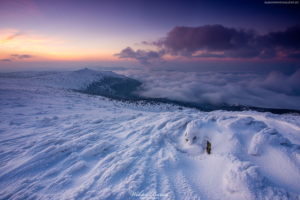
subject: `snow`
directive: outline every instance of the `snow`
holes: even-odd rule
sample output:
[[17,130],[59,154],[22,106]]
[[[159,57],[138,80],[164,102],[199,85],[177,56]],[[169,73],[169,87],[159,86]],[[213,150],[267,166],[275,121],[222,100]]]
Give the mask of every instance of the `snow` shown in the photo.
[[52,88],[71,89],[82,90],[86,89],[91,83],[99,81],[106,77],[122,79],[126,80],[126,77],[114,73],[110,71],[103,71],[91,70],[86,68],[84,69],[71,72],[70,71],[64,72],[22,72],[8,73],[0,75],[1,85],[6,85],[0,88],[22,88],[26,87],[28,89],[32,88],[36,88],[36,86],[43,86]]
[[[0,84],[0,199],[155,199],[226,199],[300,199],[300,116],[288,115],[280,115],[250,111],[238,112],[219,111],[205,112],[187,108],[180,109],[176,106],[168,104],[153,104],[142,102],[129,103],[113,100],[103,97],[79,93],[67,90],[71,88],[82,88],[92,80],[107,76],[116,76],[108,72],[85,71],[84,76],[77,76],[75,72],[33,74],[28,72],[18,77],[9,78],[1,76]],[[211,155],[205,151],[207,141],[211,142]]]

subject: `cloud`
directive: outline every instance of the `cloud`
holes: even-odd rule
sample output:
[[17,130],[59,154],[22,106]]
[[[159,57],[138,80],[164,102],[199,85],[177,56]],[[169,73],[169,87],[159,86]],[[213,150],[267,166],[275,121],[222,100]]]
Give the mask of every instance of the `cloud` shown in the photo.
[[18,59],[29,58],[34,57],[32,55],[24,54],[23,55],[17,54],[11,54],[10,57],[11,58],[5,59],[0,60],[1,61],[3,62],[8,61],[12,61]]
[[275,58],[279,53],[283,53],[286,57],[290,57],[294,54],[300,52],[300,41],[299,37],[300,33],[300,25],[289,27],[284,31],[273,32],[263,35],[259,35],[253,30],[248,30],[225,27],[221,25],[204,25],[206,26],[193,27],[177,26],[170,31],[165,38],[154,42],[152,44],[164,49],[174,55],[179,55],[188,57],[192,57],[196,52],[202,52],[194,57],[219,57],[242,58],[253,58],[257,57],[262,58]]
[[150,65],[154,62],[157,62],[162,63],[166,61],[161,57],[165,54],[165,51],[150,51],[140,50],[134,51],[132,48],[128,47],[124,49],[119,53],[118,54],[114,54],[114,56],[118,56],[120,58],[130,58],[138,60],[142,65]]
[[17,54],[11,54],[11,57],[14,58],[22,59],[25,58],[30,58],[33,56],[26,54],[21,55]]
[[233,28],[227,28],[221,25],[204,25],[206,26],[193,27],[177,26],[170,31],[165,38],[162,39],[153,43],[155,45],[166,49],[173,54],[185,54],[190,55],[200,50],[205,50],[209,52],[216,51],[224,51],[245,48],[249,48],[254,36],[254,32],[252,31],[237,30]]
[[[221,25],[205,25],[197,27],[176,26],[162,39],[152,42],[143,42],[144,45],[152,45],[157,47],[160,51],[152,51],[150,52],[156,55],[155,60],[164,59],[161,57],[167,54],[174,56],[179,56],[191,58],[254,58],[267,59],[279,57],[285,57],[289,58],[300,59],[300,25],[289,27],[284,31],[271,32],[264,35],[257,34],[255,30],[249,30],[225,27]],[[143,64],[149,65],[154,59],[146,54],[151,51],[138,50],[135,53],[129,46],[118,54],[119,58],[133,58],[138,60]]]
[[230,105],[241,105],[271,108],[294,109],[300,110],[300,69],[290,76],[287,76],[278,72],[272,72],[267,75],[261,75],[250,73],[233,74],[229,73],[206,72],[200,73],[196,72],[160,71],[130,70],[119,72],[124,75],[140,81],[144,83],[140,88],[138,93],[141,97],[160,98],[167,98],[173,100],[206,104],[221,105],[225,104]]
[[2,44],[17,37],[25,34],[22,32],[18,32],[14,34],[5,38],[5,39],[0,41],[0,44]]
[[8,62],[12,60],[10,59],[1,59],[0,61],[3,62]]
[[260,45],[269,48],[280,48],[288,50],[292,50],[299,51],[300,47],[300,37],[299,39],[300,31],[300,23],[299,25],[288,27],[285,31],[271,32],[268,34],[261,36],[260,36],[256,39],[259,44]]
[[260,85],[265,88],[269,90],[273,91],[277,93],[283,93],[281,94],[291,95],[300,96],[300,70],[297,70],[293,75],[289,76],[284,75],[278,72],[271,72],[265,81],[263,81]]

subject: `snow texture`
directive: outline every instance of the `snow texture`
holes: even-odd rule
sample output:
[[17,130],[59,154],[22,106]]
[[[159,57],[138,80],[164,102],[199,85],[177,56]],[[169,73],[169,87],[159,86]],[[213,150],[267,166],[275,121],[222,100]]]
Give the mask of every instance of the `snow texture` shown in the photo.
[[[218,111],[210,112],[202,112],[169,104],[152,104],[141,101],[128,103],[94,95],[83,94],[68,90],[71,86],[78,88],[84,87],[92,77],[111,76],[109,72],[88,73],[84,78],[75,74],[78,72],[69,72],[65,75],[44,73],[36,74],[28,72],[16,77],[0,77],[0,199],[204,199],[300,199],[300,117],[293,115],[278,115],[251,111],[237,112]],[[211,155],[205,152],[207,140],[211,143]]]

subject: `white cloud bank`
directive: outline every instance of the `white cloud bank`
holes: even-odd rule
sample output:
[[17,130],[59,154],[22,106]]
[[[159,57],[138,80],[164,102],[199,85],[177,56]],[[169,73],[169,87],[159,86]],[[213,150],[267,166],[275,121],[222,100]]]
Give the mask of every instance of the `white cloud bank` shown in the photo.
[[144,97],[159,98],[167,98],[173,100],[188,102],[204,103],[208,103],[216,105],[224,104],[230,104],[270,108],[293,109],[300,110],[300,69],[290,76],[287,76],[278,72],[272,72],[267,75],[262,75],[250,73],[237,74],[231,73],[208,72],[198,73],[200,72],[156,71],[130,70],[118,72],[126,76],[144,82],[139,91],[139,95]]

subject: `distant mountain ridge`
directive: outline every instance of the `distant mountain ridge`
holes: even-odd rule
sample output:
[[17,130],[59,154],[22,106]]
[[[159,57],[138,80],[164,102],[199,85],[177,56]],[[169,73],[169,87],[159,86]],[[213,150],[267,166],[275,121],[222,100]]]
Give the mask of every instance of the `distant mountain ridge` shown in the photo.
[[33,86],[42,86],[52,88],[70,89],[79,92],[95,95],[99,95],[112,98],[119,100],[126,100],[131,101],[142,100],[151,103],[165,103],[174,104],[185,107],[195,108],[202,111],[210,111],[219,110],[236,111],[253,110],[261,112],[269,112],[277,114],[291,113],[300,114],[300,111],[287,109],[278,109],[253,107],[240,105],[222,105],[202,104],[176,101],[165,98],[150,98],[140,97],[137,92],[142,83],[142,82],[117,74],[111,71],[107,71],[93,70],[87,68],[76,71],[62,72],[22,72],[4,73],[0,74],[0,78],[9,78],[11,83],[16,83],[20,85],[29,84]]
[[6,73],[0,74],[0,78],[7,78],[16,79],[17,82],[29,83],[33,85],[37,85],[54,88],[69,89],[87,93],[92,94],[114,97],[123,97],[130,98],[135,97],[133,93],[142,83],[136,80],[115,73],[110,71],[103,71],[93,70],[87,68],[75,71],[61,72],[20,72]]

